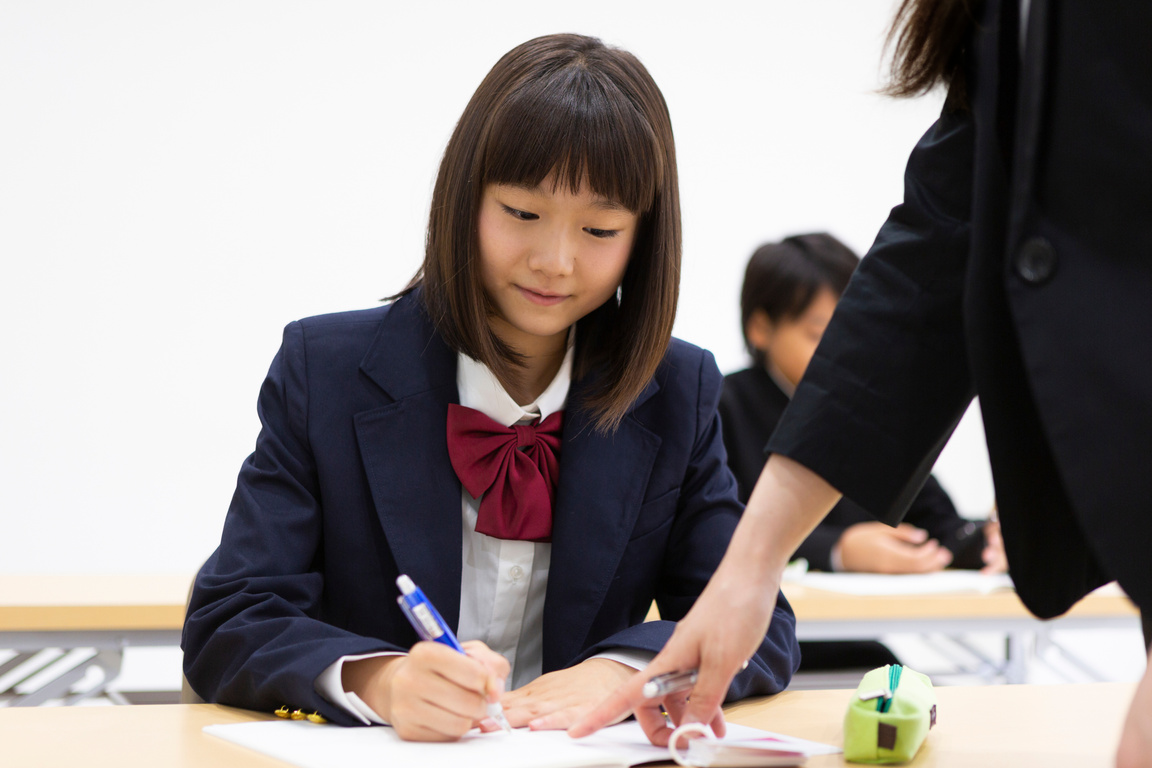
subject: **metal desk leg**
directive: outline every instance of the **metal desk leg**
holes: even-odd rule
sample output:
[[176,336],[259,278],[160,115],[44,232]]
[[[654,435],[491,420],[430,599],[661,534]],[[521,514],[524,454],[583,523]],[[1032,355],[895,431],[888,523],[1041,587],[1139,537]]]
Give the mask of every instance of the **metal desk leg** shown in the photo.
[[[123,648],[101,649],[91,657],[59,675],[36,690],[22,695],[18,695],[8,701],[8,706],[36,706],[53,699],[64,699],[64,705],[73,705],[86,698],[102,693],[106,688],[118,675],[122,664]],[[97,684],[86,690],[69,695],[70,689],[87,674],[87,670],[94,665],[103,672],[102,678]],[[42,671],[43,667],[25,676],[25,680]],[[116,703],[124,703],[122,699]]]
[[1029,667],[1034,650],[1034,633],[1030,631],[1016,630],[1009,632],[1006,639],[1006,662],[1004,670],[1005,680],[1007,684],[1024,684],[1027,680]]

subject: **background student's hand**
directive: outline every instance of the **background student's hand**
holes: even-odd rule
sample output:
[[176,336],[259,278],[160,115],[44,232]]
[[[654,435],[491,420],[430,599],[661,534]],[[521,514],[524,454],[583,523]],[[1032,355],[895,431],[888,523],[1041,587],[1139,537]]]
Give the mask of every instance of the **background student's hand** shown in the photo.
[[1005,573],[1008,569],[1008,563],[999,524],[996,520],[990,520],[984,525],[983,532],[985,540],[985,545],[981,555],[985,566],[980,571],[986,574]]
[[424,641],[414,645],[408,655],[373,658],[346,663],[343,668],[343,684],[346,690],[354,692],[383,719],[391,724],[401,738],[418,741],[454,741],[487,718],[487,705],[500,699],[510,668],[508,661],[477,640],[463,643],[466,656],[440,643]]
[[[501,700],[507,718],[512,728],[528,726],[535,730],[566,729],[631,677],[635,670],[628,666],[612,660],[592,658],[570,668],[545,674],[528,684],[504,695]],[[610,722],[617,722],[626,716],[626,711]]]
[[934,572],[945,568],[953,561],[951,552],[934,539],[930,539],[926,531],[906,523],[902,523],[894,528],[880,522],[865,522],[852,525],[845,529],[837,545],[842,566],[845,571],[897,574]]

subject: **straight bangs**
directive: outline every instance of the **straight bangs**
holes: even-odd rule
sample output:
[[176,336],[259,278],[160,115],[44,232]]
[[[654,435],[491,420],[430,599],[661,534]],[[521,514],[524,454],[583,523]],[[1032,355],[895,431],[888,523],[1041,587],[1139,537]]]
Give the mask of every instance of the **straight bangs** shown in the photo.
[[635,105],[611,79],[589,69],[580,58],[574,58],[537,79],[526,80],[493,115],[480,155],[479,177],[484,185],[490,183],[536,187],[554,170],[553,192],[563,188],[577,194],[586,183],[593,193],[620,204],[638,215],[650,211],[664,182],[665,170],[654,130]]

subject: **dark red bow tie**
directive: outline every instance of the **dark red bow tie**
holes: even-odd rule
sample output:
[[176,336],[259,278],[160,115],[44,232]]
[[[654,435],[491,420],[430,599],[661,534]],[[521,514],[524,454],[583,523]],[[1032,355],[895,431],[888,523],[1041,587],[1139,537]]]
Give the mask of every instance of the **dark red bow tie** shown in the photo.
[[562,412],[556,412],[536,424],[505,427],[477,410],[449,403],[447,422],[448,449],[453,467],[463,486],[475,498],[481,498],[476,531],[503,540],[551,541],[552,515],[558,472],[562,422]]

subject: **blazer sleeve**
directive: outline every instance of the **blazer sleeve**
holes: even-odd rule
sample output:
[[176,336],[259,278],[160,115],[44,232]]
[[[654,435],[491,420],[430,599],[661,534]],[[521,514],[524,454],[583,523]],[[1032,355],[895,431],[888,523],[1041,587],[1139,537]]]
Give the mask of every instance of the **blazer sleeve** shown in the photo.
[[799,387],[768,445],[769,451],[787,456],[808,467],[877,518],[893,525],[900,521],[928,475],[936,459],[974,395],[964,335],[962,301],[970,236],[974,128],[970,114],[945,111],[914,148],[906,169],[904,202],[893,210],[850,283]]
[[243,463],[218,548],[199,571],[190,600],[182,638],[185,674],[194,691],[208,701],[267,711],[284,705],[318,711],[334,722],[351,725],[358,722],[317,694],[312,684],[324,669],[344,655],[406,649],[340,629],[324,621],[321,615],[325,585],[319,554],[322,515],[316,469],[308,441],[307,365],[302,328],[295,322],[286,328],[282,345],[261,388],[257,407],[262,428],[253,454]]
[[[672,634],[676,621],[686,615],[716,569],[726,549],[743,508],[737,498],[736,481],[727,465],[717,408],[722,378],[711,354],[701,350],[697,377],[693,448],[681,486],[677,512],[664,557],[664,565],[657,588],[656,600],[662,619],[629,627],[586,649],[577,662],[609,648],[628,648],[659,651]],[[782,593],[778,593],[776,606],[767,634],[747,668],[731,682],[726,700],[731,701],[750,696],[777,693],[785,688],[799,665],[800,653],[795,634],[795,616]]]
[[927,531],[930,537],[937,540],[951,551],[954,558],[950,567],[965,569],[978,569],[983,567],[982,553],[984,542],[983,530],[978,530],[980,523],[968,520],[960,516],[947,493],[934,476],[929,475],[923,487],[911,505],[905,520]]

